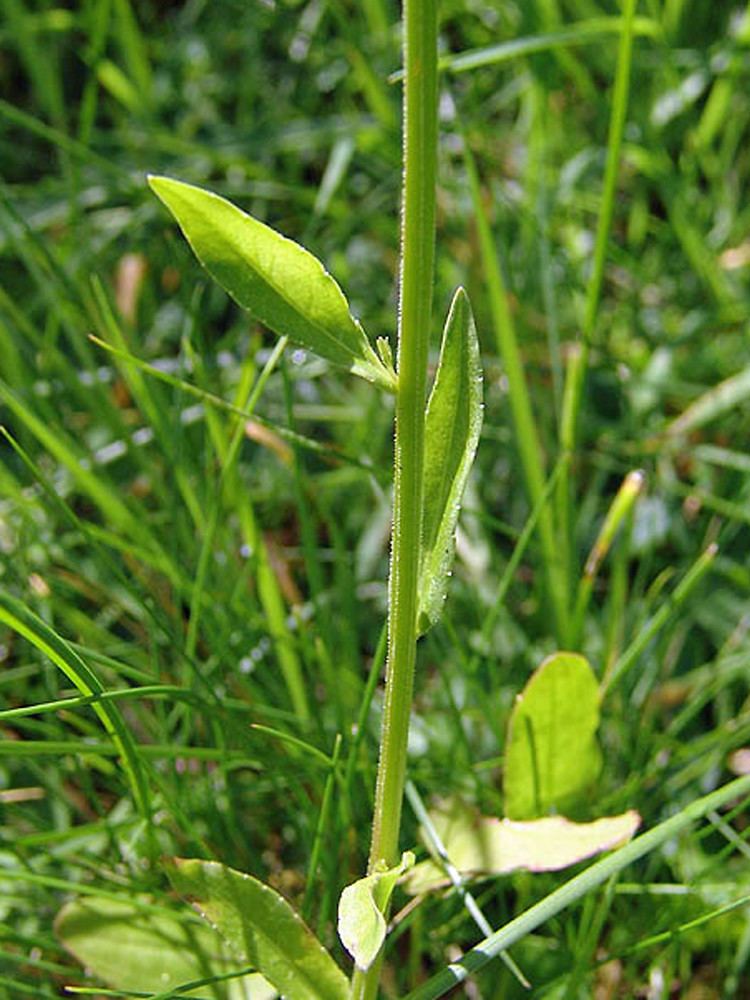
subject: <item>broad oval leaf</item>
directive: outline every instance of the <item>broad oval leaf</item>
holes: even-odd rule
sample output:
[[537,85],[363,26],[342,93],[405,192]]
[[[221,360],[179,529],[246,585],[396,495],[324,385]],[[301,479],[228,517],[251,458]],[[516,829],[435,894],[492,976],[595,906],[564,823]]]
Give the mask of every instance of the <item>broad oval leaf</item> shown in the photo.
[[354,960],[358,969],[366,971],[372,964],[384,943],[387,927],[384,915],[397,880],[415,863],[414,853],[404,852],[400,864],[389,869],[378,870],[346,887],[341,894],[338,911],[338,932],[342,942]]
[[348,1000],[349,990],[347,978],[323,946],[288,902],[275,890],[249,875],[241,873],[216,862],[176,859],[168,868],[169,877],[176,890],[190,900],[198,911],[222,936],[237,958],[256,969],[283,995],[298,1000]]
[[580,801],[596,780],[601,767],[601,754],[596,737],[599,721],[600,694],[597,680],[586,659],[578,654],[559,652],[547,657],[534,673],[517,700],[511,715],[506,744],[503,779],[506,815],[512,819],[534,819],[555,810],[564,813]]
[[[86,898],[67,903],[56,917],[55,930],[63,945],[84,966],[107,985],[123,991],[159,993],[214,976],[223,976],[237,969],[239,963],[221,937],[210,927],[163,910],[149,909],[147,904],[98,898]],[[279,994],[260,974],[253,973],[189,990],[184,996],[210,996],[216,1000],[272,1000]]]
[[[447,800],[429,814],[453,866],[466,877],[502,875],[521,869],[536,872],[559,870],[603,852],[620,846],[632,838],[640,824],[640,816],[635,810],[585,823],[577,823],[559,816],[527,821],[483,817],[474,809],[457,800]],[[410,871],[404,882],[405,890],[414,895],[451,884],[441,867],[433,860],[419,864]]]
[[423,524],[419,590],[418,625],[421,635],[436,623],[441,614],[454,556],[455,536],[461,501],[479,440],[482,420],[482,376],[478,338],[467,293],[460,287],[454,296],[445,325],[438,368],[428,403],[425,421],[424,492]]
[[148,181],[152,189],[174,216],[199,260],[217,282],[243,307],[267,327],[319,355],[390,391],[395,389],[395,377],[378,358],[359,323],[352,315],[342,290],[320,261],[303,247],[250,216],[225,199],[209,191],[170,178],[151,176]]

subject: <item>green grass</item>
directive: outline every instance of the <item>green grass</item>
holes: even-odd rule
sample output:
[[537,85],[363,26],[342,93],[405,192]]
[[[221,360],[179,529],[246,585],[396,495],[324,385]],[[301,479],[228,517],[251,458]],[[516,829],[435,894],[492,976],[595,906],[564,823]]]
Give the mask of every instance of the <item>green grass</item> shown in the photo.
[[[200,269],[144,181],[149,171],[212,187],[308,247],[327,264],[372,332],[394,337],[400,155],[397,8],[380,0],[360,4],[84,2],[67,7],[7,0],[0,15],[0,438],[0,885],[0,996],[55,996],[86,977],[53,938],[52,919],[71,894],[149,895],[158,907],[176,906],[155,855],[211,857],[270,881],[293,900],[342,962],[334,928],[338,893],[365,869],[377,757],[389,532],[392,410],[377,391],[287,347],[245,317]],[[615,3],[457,3],[440,4],[444,55],[482,51],[475,63],[446,60],[440,136],[435,316],[443,316],[455,285],[468,286],[484,350],[486,422],[460,525],[459,555],[443,622],[419,646],[408,774],[422,799],[458,792],[500,816],[504,729],[516,695],[545,654],[574,639],[607,684],[602,733],[605,764],[589,818],[636,807],[649,829],[729,779],[731,754],[750,744],[748,640],[750,285],[749,20],[733,3],[637,3],[628,99],[613,100],[619,50]],[[516,942],[510,951],[540,997],[590,997],[608,980],[612,995],[743,997],[750,991],[747,816],[713,815]],[[382,995],[404,997],[483,936],[456,894],[431,897],[398,920],[390,942]],[[483,915],[496,930],[561,885],[567,875],[520,875],[471,887]],[[592,579],[584,566],[625,475],[643,468],[646,485]],[[475,975],[482,996],[495,1000],[525,995],[508,970],[496,961]],[[405,808],[401,847],[416,845],[416,818]],[[613,104],[624,113],[619,155],[614,131]],[[430,358],[437,358],[439,320],[433,322]],[[506,354],[512,333],[521,364]],[[515,51],[490,47],[525,38]],[[582,589],[583,621],[572,619]]]

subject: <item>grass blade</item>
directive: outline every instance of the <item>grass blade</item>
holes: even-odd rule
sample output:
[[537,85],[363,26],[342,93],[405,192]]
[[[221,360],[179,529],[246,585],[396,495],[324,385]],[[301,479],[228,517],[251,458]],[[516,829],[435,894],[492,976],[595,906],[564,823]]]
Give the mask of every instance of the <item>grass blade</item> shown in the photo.
[[497,956],[502,950],[510,947],[624,868],[682,833],[704,816],[734,800],[750,794],[750,776],[744,776],[695,801],[674,816],[638,837],[622,848],[594,864],[481,942],[459,960],[407,995],[403,1000],[437,1000]]

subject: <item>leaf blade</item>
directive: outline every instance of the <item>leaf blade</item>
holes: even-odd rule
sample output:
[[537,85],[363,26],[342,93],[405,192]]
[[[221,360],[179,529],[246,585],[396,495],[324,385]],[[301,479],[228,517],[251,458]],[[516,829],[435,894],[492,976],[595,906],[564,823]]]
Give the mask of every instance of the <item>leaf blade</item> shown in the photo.
[[[116,989],[138,992],[159,992],[207,977],[231,972],[238,964],[218,934],[207,926],[193,924],[161,910],[157,912],[132,902],[90,897],[67,903],[58,914],[55,923],[56,934],[67,950],[99,979]],[[220,1000],[271,1000],[277,993],[260,975],[254,973],[213,987],[211,995]],[[184,994],[207,996],[205,987]]]
[[[527,821],[519,821],[482,816],[474,809],[457,800],[446,800],[431,813],[431,818],[443,841],[447,855],[457,871],[468,877],[505,875],[518,870],[536,872],[557,871],[608,850],[615,849],[633,837],[640,823],[640,816],[634,809],[615,816],[608,816],[584,823],[576,823],[560,815]],[[414,895],[449,884],[440,866],[431,860],[418,864],[408,875],[403,888]]]
[[599,721],[600,697],[598,683],[586,659],[578,654],[559,652],[546,658],[534,673],[516,702],[509,723],[503,781],[505,798],[505,813],[511,820],[537,819],[553,810],[565,812],[581,798],[594,782],[601,768],[601,754],[596,738]]
[[176,219],[192,249],[204,267],[235,301],[271,330],[292,340],[322,357],[390,391],[394,390],[394,378],[377,357],[360,324],[352,315],[342,290],[320,261],[303,247],[242,211],[230,202],[210,191],[166,177],[149,176],[150,187]]
[[360,970],[366,972],[375,960],[385,940],[387,928],[384,912],[388,905],[392,891],[400,877],[414,864],[414,855],[410,852],[404,852],[400,863],[392,868],[374,872],[345,887],[339,900],[338,917],[338,931],[340,939]]
[[249,875],[236,871],[217,862],[175,858],[167,871],[174,888],[192,901],[198,911],[224,938],[237,957],[255,968],[283,995],[293,996],[297,1000],[348,1000],[348,981],[326,950],[287,901],[273,889]]
[[455,535],[461,500],[478,444],[482,420],[482,377],[478,339],[468,296],[460,287],[455,293],[445,324],[439,362],[425,417],[424,503],[418,620],[420,633],[424,633],[439,620],[445,598],[455,547]]

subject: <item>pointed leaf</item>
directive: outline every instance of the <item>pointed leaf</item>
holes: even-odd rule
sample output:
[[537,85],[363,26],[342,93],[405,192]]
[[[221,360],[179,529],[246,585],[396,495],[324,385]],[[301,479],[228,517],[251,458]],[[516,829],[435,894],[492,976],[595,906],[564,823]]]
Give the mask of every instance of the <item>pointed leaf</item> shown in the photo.
[[559,652],[545,659],[518,697],[510,719],[504,766],[505,813],[512,819],[531,819],[546,815],[552,810],[565,812],[579,802],[595,781],[601,766],[601,754],[596,738],[599,721],[600,696],[597,681],[586,659],[578,654]]
[[380,870],[346,887],[340,897],[338,913],[338,931],[342,942],[360,970],[366,971],[378,955],[385,939],[387,927],[384,915],[397,880],[414,864],[414,855],[410,852],[404,852],[400,864],[392,868]]
[[[575,823],[563,817],[549,817],[525,822],[484,817],[456,799],[443,803],[430,814],[451,861],[461,874],[471,877],[506,874],[519,869],[538,872],[559,870],[602,852],[620,846],[632,837],[640,824],[640,815],[632,810],[617,816],[606,817],[587,823]],[[418,894],[450,883],[438,863],[429,860],[418,865],[407,875],[404,886],[410,894]]]
[[209,191],[170,178],[153,176],[148,179],[152,189],[174,216],[199,260],[217,282],[244,308],[271,330],[290,339],[320,356],[392,391],[395,386],[394,376],[384,366],[371,346],[361,326],[353,317],[340,287],[317,259],[303,247],[243,212],[227,200]]
[[236,871],[216,862],[176,859],[168,872],[175,889],[193,902],[197,910],[222,936],[238,959],[255,968],[283,995],[299,1000],[347,1000],[349,993],[347,978],[290,904],[276,891],[253,877]]
[[[240,965],[221,937],[210,927],[161,910],[151,912],[145,905],[98,898],[86,898],[67,903],[56,917],[55,930],[62,943],[82,964],[107,985],[125,991],[160,993],[184,984],[232,972]],[[257,973],[193,989],[184,996],[212,996],[218,1000],[272,1000],[278,993]]]
[[482,418],[482,378],[478,340],[468,297],[460,287],[454,297],[445,325],[439,363],[426,414],[424,470],[424,506],[418,620],[420,633],[426,632],[440,617],[454,556],[456,528],[461,501],[479,440]]

